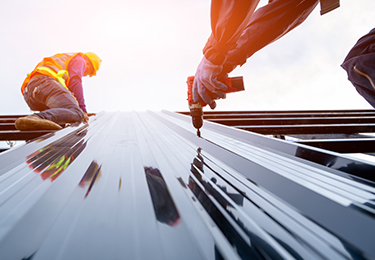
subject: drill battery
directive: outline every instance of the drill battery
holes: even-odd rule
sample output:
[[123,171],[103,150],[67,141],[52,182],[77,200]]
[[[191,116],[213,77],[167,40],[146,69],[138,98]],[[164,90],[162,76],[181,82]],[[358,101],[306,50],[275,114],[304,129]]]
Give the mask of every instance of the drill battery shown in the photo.
[[[243,91],[244,89],[244,84],[242,75],[237,77],[229,77],[221,81],[229,88],[223,93],[230,93],[234,92]],[[194,80],[194,76],[189,76],[187,79],[188,93],[187,91],[188,97],[188,102],[189,106],[194,103],[198,103],[198,102],[194,102],[192,94],[192,89]],[[207,104],[203,102],[199,102],[199,104],[203,107],[207,105]]]

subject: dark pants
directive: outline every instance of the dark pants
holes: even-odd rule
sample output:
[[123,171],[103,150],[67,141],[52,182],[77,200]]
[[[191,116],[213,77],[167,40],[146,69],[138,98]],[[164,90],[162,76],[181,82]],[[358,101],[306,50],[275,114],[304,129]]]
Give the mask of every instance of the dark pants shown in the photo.
[[76,122],[82,122],[84,119],[84,114],[73,97],[71,92],[54,79],[48,76],[40,75],[41,76],[33,77],[25,88],[24,93],[24,99],[32,111],[42,111],[39,113],[34,113],[41,118],[49,120],[59,124],[62,124]]
[[[368,103],[370,103],[375,109],[375,90],[371,84],[369,79],[362,74],[358,73],[359,71],[367,75],[372,81],[375,85],[375,27],[367,34],[359,39],[358,41],[350,51],[341,66],[347,71],[349,81],[354,85],[358,93],[364,97]],[[353,68],[356,67],[357,71]]]

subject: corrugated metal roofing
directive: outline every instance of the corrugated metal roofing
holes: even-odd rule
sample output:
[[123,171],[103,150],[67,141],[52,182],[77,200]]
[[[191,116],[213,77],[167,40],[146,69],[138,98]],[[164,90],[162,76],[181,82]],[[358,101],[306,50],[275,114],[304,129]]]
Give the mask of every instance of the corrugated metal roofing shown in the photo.
[[158,112],[129,112],[101,113],[90,119],[89,124],[71,126],[38,138],[24,145],[10,149],[0,154],[0,259],[371,259],[375,259],[375,186],[373,181],[362,177],[375,172],[375,163],[360,160],[341,154],[269,137],[209,122],[203,123],[202,138],[198,138],[188,116],[166,111]]

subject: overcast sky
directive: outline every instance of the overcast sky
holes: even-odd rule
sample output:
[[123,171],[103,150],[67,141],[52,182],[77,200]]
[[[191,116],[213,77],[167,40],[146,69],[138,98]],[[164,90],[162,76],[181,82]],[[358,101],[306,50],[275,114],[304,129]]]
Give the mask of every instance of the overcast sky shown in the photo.
[[[96,77],[84,78],[84,89],[87,108],[89,112],[111,111],[134,111],[154,110],[187,111],[186,90],[186,76],[194,75],[196,68],[202,57],[202,49],[210,33],[210,0],[204,0],[108,0],[104,1],[88,0],[75,0],[57,1],[53,0],[13,1],[1,0],[0,19],[0,49],[2,58],[0,64],[1,114],[29,114],[30,110],[21,96],[20,87],[25,77],[43,57],[63,52],[82,52],[91,51],[97,53],[103,60],[101,68]],[[323,16],[319,15],[319,5],[306,21],[289,34],[255,54],[244,66],[235,70],[230,76],[244,76],[246,92],[229,94],[226,100],[219,100],[216,110],[269,110],[340,109],[370,109],[371,107],[354,89],[340,65],[350,49],[360,37],[367,33],[374,27],[375,0],[341,0],[341,7]],[[261,0],[260,6],[268,2]]]

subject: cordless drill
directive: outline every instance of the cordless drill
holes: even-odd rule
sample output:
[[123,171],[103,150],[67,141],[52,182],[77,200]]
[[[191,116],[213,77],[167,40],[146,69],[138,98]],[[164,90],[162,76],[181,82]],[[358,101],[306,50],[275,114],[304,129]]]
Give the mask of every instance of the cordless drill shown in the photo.
[[[203,110],[202,108],[207,105],[207,104],[202,101],[203,102],[194,102],[193,97],[192,89],[194,80],[194,76],[191,76],[187,78],[188,93],[187,91],[188,97],[188,101],[190,112],[190,114],[192,118],[192,122],[193,126],[197,129],[197,136],[200,137],[200,129],[203,125]],[[230,93],[244,90],[244,88],[243,77],[239,76],[241,77],[230,77],[223,80],[220,82],[222,82],[229,88],[223,92],[227,93]],[[215,107],[211,107],[212,109]]]

